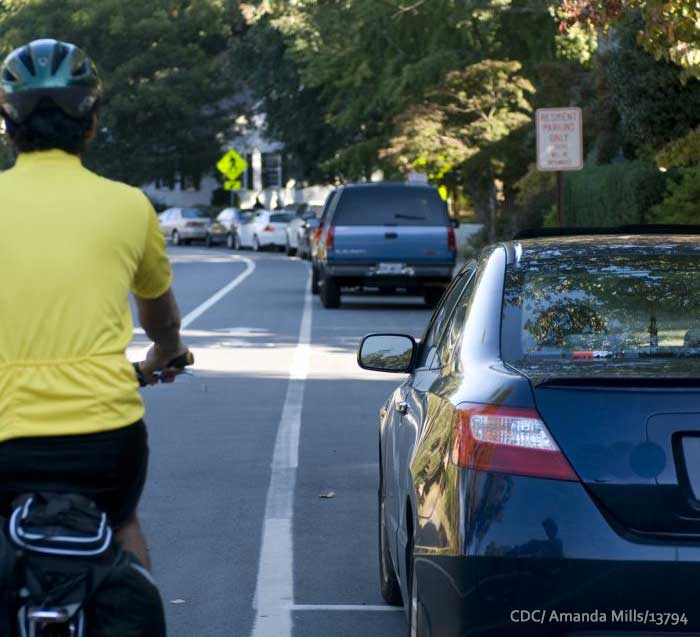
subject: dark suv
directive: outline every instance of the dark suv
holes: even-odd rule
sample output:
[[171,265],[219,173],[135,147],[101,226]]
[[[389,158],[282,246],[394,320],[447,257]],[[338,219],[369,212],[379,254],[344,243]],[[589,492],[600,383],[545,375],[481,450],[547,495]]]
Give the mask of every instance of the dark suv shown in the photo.
[[385,293],[393,293],[399,290],[422,295],[430,306],[435,305],[451,280],[456,258],[456,241],[454,228],[449,218],[446,204],[433,186],[383,182],[341,186],[330,196],[325,208],[313,263],[314,291],[319,292],[323,306],[332,309],[340,305],[342,288],[373,288]]

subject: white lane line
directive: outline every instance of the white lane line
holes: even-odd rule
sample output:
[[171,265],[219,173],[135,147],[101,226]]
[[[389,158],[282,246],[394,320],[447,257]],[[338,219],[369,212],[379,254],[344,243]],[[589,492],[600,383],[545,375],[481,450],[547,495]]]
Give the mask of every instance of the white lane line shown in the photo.
[[287,392],[278,429],[272,461],[270,483],[268,489],[254,605],[256,614],[251,637],[290,637],[292,633],[292,619],[290,607],[294,599],[293,560],[293,503],[299,455],[299,438],[301,426],[303,396],[310,363],[312,301],[309,278],[307,283],[299,336],[290,370]]
[[403,607],[398,607],[375,605],[299,605],[295,604],[287,607],[292,612],[325,612],[329,611],[354,612],[404,612]]
[[228,284],[182,318],[181,323],[181,329],[185,329],[194,321],[228,294],[253,273],[256,267],[255,262],[249,258],[234,255],[233,259],[241,261],[245,263],[246,269]]

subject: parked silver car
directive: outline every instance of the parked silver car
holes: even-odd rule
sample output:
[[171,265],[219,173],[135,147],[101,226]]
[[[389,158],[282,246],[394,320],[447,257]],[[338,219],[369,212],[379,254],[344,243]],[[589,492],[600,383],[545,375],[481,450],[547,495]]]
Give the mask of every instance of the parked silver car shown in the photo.
[[162,231],[166,239],[170,239],[173,245],[177,246],[183,244],[188,245],[194,240],[206,240],[207,233],[211,220],[205,212],[196,208],[169,208],[159,215],[159,220]]
[[243,211],[234,207],[230,207],[222,210],[209,227],[205,240],[208,247],[220,243],[225,243],[229,249],[235,248],[235,238],[238,232],[240,225],[248,220],[252,217],[253,213],[249,211]]

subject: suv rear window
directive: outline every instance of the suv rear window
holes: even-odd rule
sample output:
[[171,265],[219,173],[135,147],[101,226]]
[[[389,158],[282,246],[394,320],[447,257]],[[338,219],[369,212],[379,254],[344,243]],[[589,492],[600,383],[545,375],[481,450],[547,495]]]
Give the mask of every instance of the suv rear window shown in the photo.
[[294,218],[294,214],[286,213],[275,213],[270,216],[270,222],[279,223],[288,223]]
[[447,208],[436,189],[398,186],[384,187],[349,188],[343,191],[332,221],[336,225],[352,226],[371,225],[408,226],[443,226],[448,224]]
[[675,242],[657,246],[626,244],[597,249],[578,245],[551,249],[547,258],[524,259],[518,264],[509,265],[506,274],[502,336],[502,355],[504,360],[519,368],[535,366],[542,370],[575,366],[579,375],[601,374],[601,366],[630,368],[652,362],[661,363],[670,371],[697,365],[700,352],[700,246]]
[[187,209],[182,209],[182,217],[188,219],[195,219],[206,218],[207,216],[205,212],[198,209],[189,208]]

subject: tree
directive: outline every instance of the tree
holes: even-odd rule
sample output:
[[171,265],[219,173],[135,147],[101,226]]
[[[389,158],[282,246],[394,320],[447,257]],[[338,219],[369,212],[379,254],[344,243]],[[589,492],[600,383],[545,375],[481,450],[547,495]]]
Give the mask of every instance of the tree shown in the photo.
[[[520,128],[531,123],[531,106],[527,98],[536,91],[531,82],[519,74],[523,66],[517,61],[485,60],[460,70],[448,73],[444,81],[428,94],[428,99],[399,118],[396,134],[383,152],[383,157],[398,166],[404,173],[419,168],[427,169],[434,181],[448,183],[457,176],[451,174],[459,165],[466,177],[466,181],[481,218],[488,222],[490,239],[495,239],[497,202],[499,186],[497,180],[503,162],[495,145]],[[484,182],[487,197],[481,197]]]
[[691,77],[700,78],[700,4],[684,0],[562,0],[562,7],[564,11],[564,27],[577,23],[587,24],[595,28],[605,29],[633,11],[641,11],[644,18],[644,26],[639,36],[639,43],[657,59],[665,59],[682,67],[684,81]]
[[139,185],[155,179],[174,184],[176,180],[189,178],[196,184],[202,175],[210,171],[220,151],[221,136],[226,134],[234,113],[225,99],[241,89],[226,68],[224,53],[244,25],[235,0],[153,0],[148,3],[113,0],[63,0],[15,0],[8,15],[0,16],[3,33],[0,45],[5,52],[42,34],[74,42],[85,49],[96,61],[106,87],[98,136],[86,158],[87,164],[106,175]]

